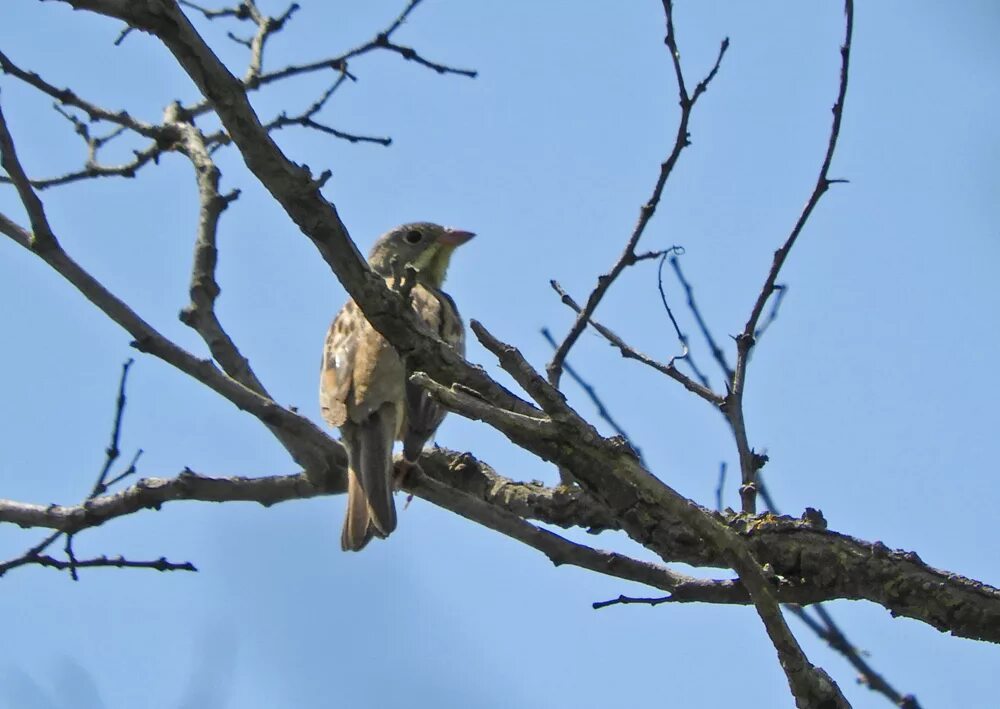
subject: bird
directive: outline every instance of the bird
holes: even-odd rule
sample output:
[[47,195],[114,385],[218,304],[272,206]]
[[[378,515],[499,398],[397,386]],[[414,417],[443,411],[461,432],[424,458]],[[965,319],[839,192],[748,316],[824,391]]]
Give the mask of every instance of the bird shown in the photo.
[[[408,381],[405,364],[394,348],[366,319],[353,299],[349,299],[333,320],[325,340],[320,373],[320,407],[325,422],[340,429],[341,440],[348,453],[347,507],[341,537],[342,550],[361,551],[373,537],[385,538],[396,529],[397,519],[393,496],[393,441],[402,440],[405,465],[414,466],[423,448],[442,421],[447,411],[419,386]],[[471,232],[419,221],[396,227],[375,240],[367,264],[392,287],[409,266],[416,272],[409,298],[413,309],[426,326],[464,357],[466,333],[454,300],[441,289],[454,250],[476,235]]]

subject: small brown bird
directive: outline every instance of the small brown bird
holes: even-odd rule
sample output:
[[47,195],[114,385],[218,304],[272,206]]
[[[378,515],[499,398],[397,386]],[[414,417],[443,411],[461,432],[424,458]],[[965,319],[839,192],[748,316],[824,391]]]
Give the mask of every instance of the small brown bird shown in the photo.
[[[339,427],[349,458],[347,510],[341,540],[343,550],[360,551],[374,535],[384,539],[395,529],[397,521],[393,497],[392,442],[402,440],[405,459],[413,464],[447,413],[418,386],[408,382],[404,364],[394,348],[371,326],[353,300],[349,300],[334,319],[326,338],[321,368],[320,403],[324,419],[331,425]],[[428,223],[413,223],[398,227],[379,237],[369,254],[368,264],[391,285],[408,264],[416,270],[416,281],[411,293],[412,307],[428,328],[464,356],[465,342],[464,327],[453,300],[441,290],[453,251],[475,234]]]

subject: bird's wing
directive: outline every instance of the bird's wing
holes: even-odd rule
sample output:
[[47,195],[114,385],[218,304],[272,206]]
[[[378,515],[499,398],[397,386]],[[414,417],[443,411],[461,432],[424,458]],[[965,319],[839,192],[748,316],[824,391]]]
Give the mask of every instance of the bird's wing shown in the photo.
[[361,314],[353,300],[349,300],[340,311],[331,324],[325,341],[321,365],[320,386],[319,394],[321,411],[324,418],[331,426],[341,426],[347,419],[346,406],[351,387],[355,359],[362,322]]
[[404,370],[398,355],[392,347],[367,321],[353,300],[349,300],[338,314],[331,325],[326,338],[321,366],[320,387],[320,405],[324,419],[332,426],[341,426],[347,421],[362,423],[384,404],[389,403],[401,406],[404,395],[403,388]]
[[[347,397],[347,418],[356,424],[366,421],[385,404],[391,404],[397,408],[397,421],[402,418],[402,410],[405,394],[404,390],[405,372],[402,361],[394,348],[358,312],[361,323],[353,356],[352,386]],[[390,440],[394,440],[397,432],[394,428]]]
[[398,435],[405,399],[403,364],[394,349],[368,322],[354,302],[350,300],[335,318],[326,339],[321,370],[320,402],[324,419],[332,425],[340,427],[349,458],[347,514],[342,534],[342,549],[361,550],[373,536],[385,537],[396,527],[396,515],[392,497],[392,442]]
[[[465,352],[465,334],[461,319],[453,300],[443,292],[418,285],[412,292],[413,308],[428,327],[463,356]],[[418,385],[406,382],[406,426],[402,433],[404,445],[404,455],[407,460],[415,461],[423,447],[433,435],[445,416],[446,410],[438,404]]]

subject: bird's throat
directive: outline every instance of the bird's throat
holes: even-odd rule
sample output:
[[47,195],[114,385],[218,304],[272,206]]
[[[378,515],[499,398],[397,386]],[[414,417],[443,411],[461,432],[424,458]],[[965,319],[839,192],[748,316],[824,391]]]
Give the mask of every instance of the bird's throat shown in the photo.
[[427,249],[413,265],[418,272],[418,280],[435,288],[440,288],[445,280],[447,269],[455,246],[443,244],[437,244]]

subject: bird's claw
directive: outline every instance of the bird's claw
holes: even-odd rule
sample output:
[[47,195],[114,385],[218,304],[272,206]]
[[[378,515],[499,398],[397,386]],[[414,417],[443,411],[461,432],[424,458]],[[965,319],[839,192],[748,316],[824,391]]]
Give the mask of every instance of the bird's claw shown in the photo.
[[415,470],[417,475],[422,474],[422,470],[417,462],[408,460],[405,458],[400,458],[394,462],[394,468],[393,481],[395,489],[401,489],[406,481],[407,477]]

